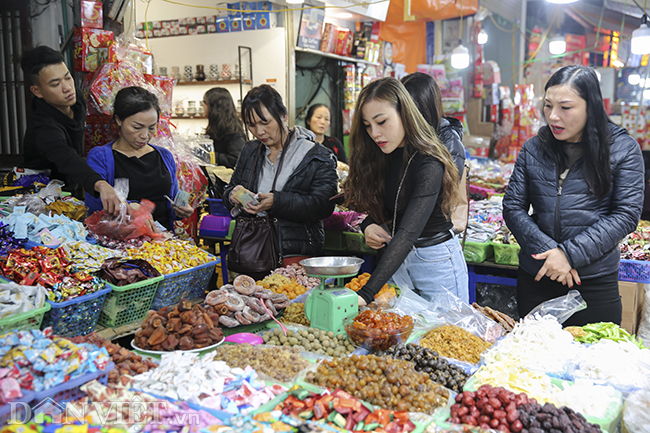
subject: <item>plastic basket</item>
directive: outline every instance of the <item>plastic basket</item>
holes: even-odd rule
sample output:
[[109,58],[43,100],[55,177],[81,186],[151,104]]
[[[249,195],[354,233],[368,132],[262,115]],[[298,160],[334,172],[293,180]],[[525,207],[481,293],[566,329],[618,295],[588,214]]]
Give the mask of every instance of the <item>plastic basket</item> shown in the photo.
[[[15,423],[22,424],[26,423],[30,414],[27,410],[27,407],[31,407],[35,394],[34,392],[22,389],[23,397],[19,398],[1,406],[0,407],[0,427],[13,424]],[[12,411],[12,406],[13,408],[13,414]]]
[[128,285],[119,287],[108,283],[106,284],[113,290],[106,297],[98,322],[102,327],[116,327],[137,321],[143,319],[149,310],[157,289],[164,276],[159,276]]
[[228,234],[232,218],[229,216],[205,215],[201,220],[199,227],[199,236],[204,237],[225,238]]
[[183,298],[204,298],[207,287],[211,277],[215,272],[217,264],[220,264],[220,259],[213,256],[209,256],[214,260],[204,264],[193,268],[166,275],[158,287],[150,309],[157,310],[166,306],[176,304]]
[[207,201],[209,205],[210,215],[226,216],[231,216],[230,212],[224,204],[222,199],[216,199],[208,198]]
[[482,242],[484,243],[466,241],[464,247],[463,253],[465,258],[467,262],[479,263],[483,262],[489,258],[493,255],[494,251],[491,243],[487,242]]
[[44,314],[49,311],[51,307],[49,303],[47,303],[42,307],[31,311],[10,316],[4,319],[0,320],[0,335],[12,331],[35,329],[40,329]]
[[650,283],[650,262],[644,261],[628,260],[620,259],[619,274],[618,280],[623,281],[643,283]]
[[[32,414],[36,415],[42,412],[48,413],[44,411],[45,405],[39,412],[39,407],[46,402],[57,405],[61,408],[65,408],[67,403],[78,400],[86,396],[85,392],[80,390],[81,386],[93,380],[96,380],[104,385],[108,384],[108,376],[110,372],[115,366],[114,362],[109,362],[104,370],[100,370],[91,373],[87,373],[71,379],[52,388],[44,390],[35,394],[32,404]],[[58,408],[55,405],[54,409]],[[56,413],[51,415],[57,415]]]
[[343,234],[347,251],[352,252],[370,253],[374,254],[377,252],[371,248],[366,244],[364,235],[360,233],[343,232]]
[[107,287],[99,291],[91,294],[80,296],[71,300],[59,303],[48,301],[51,306],[51,310],[44,315],[43,324],[44,327],[51,326],[54,334],[63,337],[67,337],[84,336],[94,331],[96,325],[106,297],[111,291],[111,287]]
[[492,243],[494,250],[495,263],[500,264],[516,266],[520,265],[519,264],[519,252],[521,247],[519,245]]

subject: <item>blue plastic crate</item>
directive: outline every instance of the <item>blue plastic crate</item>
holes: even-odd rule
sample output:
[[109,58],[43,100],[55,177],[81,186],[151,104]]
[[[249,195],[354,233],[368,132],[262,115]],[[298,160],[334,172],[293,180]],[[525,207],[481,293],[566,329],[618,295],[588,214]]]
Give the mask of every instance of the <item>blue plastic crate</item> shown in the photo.
[[152,304],[151,309],[156,310],[166,306],[176,304],[183,298],[204,298],[207,287],[211,277],[214,273],[217,265],[221,263],[220,258],[211,256],[214,260],[205,264],[189,269],[166,275],[158,288]]
[[619,280],[622,281],[645,283],[650,283],[650,262],[646,261],[627,260],[621,259],[619,267]]
[[231,217],[231,213],[223,203],[223,199],[216,199],[208,198],[207,201],[209,205],[210,213],[212,215],[227,216]]
[[79,389],[81,386],[93,380],[96,380],[106,386],[108,382],[108,376],[111,370],[115,369],[115,364],[109,361],[105,370],[101,370],[91,373],[87,373],[64,382],[52,388],[35,393],[33,401],[33,415],[38,413],[37,406],[45,400],[49,398],[57,404],[64,408],[68,402],[75,401],[87,395]]
[[51,326],[55,335],[66,337],[84,336],[94,331],[107,294],[111,292],[110,286],[107,287],[97,292],[91,294],[85,295],[60,303],[48,301],[52,308],[45,315],[43,321],[43,327]]

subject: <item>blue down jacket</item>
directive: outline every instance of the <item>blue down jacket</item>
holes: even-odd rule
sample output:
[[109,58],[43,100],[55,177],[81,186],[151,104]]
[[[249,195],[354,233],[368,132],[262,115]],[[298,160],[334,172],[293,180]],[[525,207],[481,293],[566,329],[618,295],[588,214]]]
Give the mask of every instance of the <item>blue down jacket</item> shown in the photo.
[[[526,141],[517,159],[503,202],[503,215],[508,227],[521,245],[519,258],[520,268],[535,276],[545,261],[532,259],[532,254],[538,254],[557,247],[563,250],[573,268],[577,270],[581,278],[594,278],[617,272],[620,261],[619,242],[629,233],[636,229],[641,213],[644,194],[644,162],[639,144],[622,128],[610,123],[610,130],[613,141],[610,150],[612,180],[610,192],[604,199],[598,199],[590,192],[582,174],[584,159],[580,158],[570,169],[562,187],[558,184],[559,168],[544,150],[543,145],[537,136]],[[532,204],[532,215],[528,214]]]

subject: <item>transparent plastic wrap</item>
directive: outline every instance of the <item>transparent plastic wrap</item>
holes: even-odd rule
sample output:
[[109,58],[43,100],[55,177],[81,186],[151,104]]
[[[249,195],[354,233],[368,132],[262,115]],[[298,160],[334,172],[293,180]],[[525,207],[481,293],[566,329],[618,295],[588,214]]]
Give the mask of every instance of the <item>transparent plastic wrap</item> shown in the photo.
[[622,432],[631,433],[647,433],[650,425],[650,389],[645,389],[631,393],[626,399],[623,410]]
[[555,317],[560,324],[564,323],[570,317],[577,312],[587,308],[587,304],[577,290],[570,290],[567,295],[552,299],[541,304],[534,308],[526,317],[531,317],[538,316],[542,317],[548,315]]
[[641,318],[637,334],[638,339],[642,341],[645,345],[650,347],[650,284],[644,284],[645,300],[642,311]]
[[505,334],[504,328],[499,324],[483,315],[471,306],[461,300],[449,291],[432,296],[431,301],[427,301],[410,290],[403,288],[401,284],[402,293],[393,309],[385,310],[410,315],[414,318],[414,331],[412,335],[417,338],[432,328],[447,324],[456,325],[489,342],[493,342]]
[[109,215],[102,211],[97,211],[86,219],[85,223],[93,233],[109,237],[113,239],[124,240],[134,239],[145,236],[155,239],[163,237],[165,235],[153,231],[147,223],[151,216],[156,205],[150,201],[145,199],[141,200],[139,208],[135,210],[128,211],[126,198],[128,197],[129,187],[128,179],[119,178],[115,180],[114,188],[117,196],[120,200],[120,213],[116,216]]

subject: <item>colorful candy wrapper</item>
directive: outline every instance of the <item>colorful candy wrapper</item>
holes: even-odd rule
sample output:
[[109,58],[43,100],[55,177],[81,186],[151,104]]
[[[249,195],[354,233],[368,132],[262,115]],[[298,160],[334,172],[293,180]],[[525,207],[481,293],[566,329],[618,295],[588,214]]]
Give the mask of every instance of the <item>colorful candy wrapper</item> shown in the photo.
[[4,402],[12,401],[23,396],[20,386],[17,380],[13,378],[5,378],[0,381],[0,400]]

